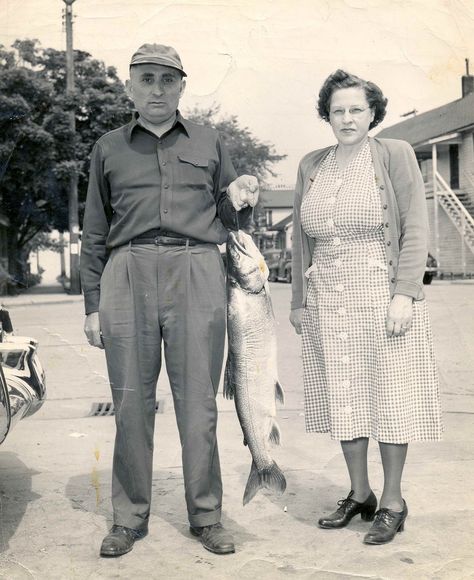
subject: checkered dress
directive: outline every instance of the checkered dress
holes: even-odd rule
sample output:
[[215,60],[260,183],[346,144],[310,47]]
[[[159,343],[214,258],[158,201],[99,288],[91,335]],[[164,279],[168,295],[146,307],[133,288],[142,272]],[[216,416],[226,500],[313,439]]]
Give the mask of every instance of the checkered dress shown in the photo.
[[390,299],[383,232],[382,213],[369,146],[367,142],[342,173],[338,169],[334,147],[324,160],[310,190],[302,200],[301,219],[304,231],[316,240],[312,264],[306,274],[309,278],[306,310],[303,317],[303,354],[306,430],[310,432],[330,432],[333,439],[350,440],[360,437],[370,437],[386,443],[405,443],[415,440],[439,440],[442,432],[438,380],[429,318],[425,301],[414,301],[412,326],[405,336],[387,338],[385,330],[386,317]]

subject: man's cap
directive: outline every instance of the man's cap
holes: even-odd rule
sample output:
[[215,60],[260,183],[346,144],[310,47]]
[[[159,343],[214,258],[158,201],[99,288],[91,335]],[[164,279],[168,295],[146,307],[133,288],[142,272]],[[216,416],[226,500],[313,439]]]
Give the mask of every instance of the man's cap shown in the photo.
[[132,66],[142,64],[157,64],[171,67],[177,69],[183,76],[187,76],[183,69],[180,57],[176,50],[172,47],[153,43],[142,44],[133,55],[130,64]]

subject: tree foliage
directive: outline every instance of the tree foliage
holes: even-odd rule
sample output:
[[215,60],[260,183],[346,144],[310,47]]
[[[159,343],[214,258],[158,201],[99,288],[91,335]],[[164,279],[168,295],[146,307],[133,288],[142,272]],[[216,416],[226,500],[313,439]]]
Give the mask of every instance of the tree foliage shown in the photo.
[[186,113],[186,118],[197,123],[211,126],[219,131],[228,150],[237,173],[255,175],[263,184],[267,178],[276,174],[273,170],[273,165],[287,157],[276,153],[273,145],[261,141],[252,134],[248,127],[241,127],[236,115],[219,116],[220,107],[215,104],[208,109],[199,108],[195,107]]
[[[0,193],[1,211],[9,219],[10,227],[8,236],[9,272],[21,284],[28,254],[43,239],[42,233],[57,229],[64,232],[68,227],[68,185],[72,173],[77,175],[80,214],[85,202],[90,154],[94,143],[103,134],[128,122],[132,107],[115,69],[95,59],[87,52],[76,50],[74,54],[75,68],[75,95],[66,95],[66,56],[64,51],[41,47],[38,40],[16,40],[9,49],[0,44]],[[236,116],[218,117],[219,107],[215,105],[208,110],[195,108],[186,116],[192,120],[215,127],[221,134],[228,148],[237,172],[256,175],[261,181],[274,174],[273,165],[285,157],[276,153],[273,146],[262,142],[253,136],[247,127],[241,127]],[[74,110],[76,129],[75,135],[70,129],[69,115]]]
[[[118,127],[130,119],[131,104],[125,93],[124,86],[113,67],[107,67],[85,51],[75,51],[75,92],[72,97],[66,95],[66,52],[48,48],[42,48],[36,40],[16,40],[10,49],[0,46],[0,189],[3,212],[9,220],[9,271],[20,281],[24,274],[24,267],[31,241],[40,232],[49,231],[54,228],[64,232],[68,226],[68,184],[72,172],[78,175],[78,192],[81,212],[85,200],[90,152],[95,141],[104,133]],[[75,113],[76,133],[73,137],[69,124],[69,113],[72,109]]]

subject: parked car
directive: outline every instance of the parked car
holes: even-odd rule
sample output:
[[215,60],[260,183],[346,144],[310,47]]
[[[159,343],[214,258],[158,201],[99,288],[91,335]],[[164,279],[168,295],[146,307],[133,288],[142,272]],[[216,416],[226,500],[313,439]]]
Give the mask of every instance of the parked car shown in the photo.
[[41,408],[46,396],[45,373],[40,362],[37,352],[38,341],[29,337],[9,335],[0,330],[0,444],[4,441],[14,425],[21,419],[33,414]]
[[292,279],[292,258],[291,249],[285,249],[281,250],[278,250],[278,258],[269,264],[267,260],[267,265],[270,271],[269,278],[270,281],[280,281],[284,282],[291,283]]
[[269,270],[269,281],[276,281],[276,274],[278,267],[278,263],[280,258],[281,250],[276,248],[272,248],[263,251],[262,254],[265,260],[267,266]]
[[438,264],[436,259],[428,252],[427,262],[426,263],[426,267],[423,279],[423,284],[429,285],[438,272]]

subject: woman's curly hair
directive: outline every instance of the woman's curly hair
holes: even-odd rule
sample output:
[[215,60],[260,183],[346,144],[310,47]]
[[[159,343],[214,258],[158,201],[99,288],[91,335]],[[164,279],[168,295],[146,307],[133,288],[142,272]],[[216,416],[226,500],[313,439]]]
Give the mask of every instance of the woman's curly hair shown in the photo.
[[341,69],[339,69],[327,77],[323,84],[319,93],[317,108],[320,117],[329,123],[329,117],[330,103],[332,95],[335,90],[355,87],[363,89],[370,107],[374,112],[374,118],[369,127],[369,130],[378,125],[385,117],[388,99],[385,98],[380,88],[375,84],[369,81],[364,80]]

